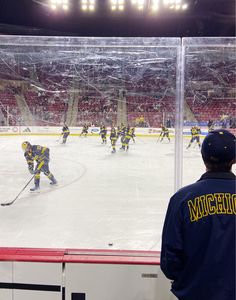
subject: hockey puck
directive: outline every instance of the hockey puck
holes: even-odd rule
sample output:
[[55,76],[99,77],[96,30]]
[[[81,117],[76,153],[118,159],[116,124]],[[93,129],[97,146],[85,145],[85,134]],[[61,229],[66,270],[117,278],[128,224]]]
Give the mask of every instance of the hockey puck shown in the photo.
[[113,243],[108,243],[108,246],[113,246]]

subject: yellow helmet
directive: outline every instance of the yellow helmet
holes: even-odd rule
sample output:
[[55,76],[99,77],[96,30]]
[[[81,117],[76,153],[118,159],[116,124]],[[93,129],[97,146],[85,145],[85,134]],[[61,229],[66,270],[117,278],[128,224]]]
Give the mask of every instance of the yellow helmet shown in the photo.
[[22,149],[25,151],[27,151],[27,148],[32,145],[28,142],[26,141],[22,143]]

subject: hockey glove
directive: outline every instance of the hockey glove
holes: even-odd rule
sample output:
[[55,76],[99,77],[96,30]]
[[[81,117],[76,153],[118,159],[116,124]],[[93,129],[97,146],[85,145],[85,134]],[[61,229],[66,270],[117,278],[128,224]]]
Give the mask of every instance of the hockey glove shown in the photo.
[[35,173],[32,167],[29,167],[28,169],[31,174],[35,174]]

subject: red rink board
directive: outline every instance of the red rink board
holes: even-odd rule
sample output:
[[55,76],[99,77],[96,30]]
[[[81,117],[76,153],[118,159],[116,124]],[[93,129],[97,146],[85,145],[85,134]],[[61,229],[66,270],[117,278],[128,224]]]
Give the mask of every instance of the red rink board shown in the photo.
[[152,265],[160,265],[160,251],[139,251],[117,250],[112,250],[70,249],[44,248],[16,248],[0,247],[0,261],[14,261],[37,262],[50,262],[73,263],[87,263],[120,264],[129,264]]

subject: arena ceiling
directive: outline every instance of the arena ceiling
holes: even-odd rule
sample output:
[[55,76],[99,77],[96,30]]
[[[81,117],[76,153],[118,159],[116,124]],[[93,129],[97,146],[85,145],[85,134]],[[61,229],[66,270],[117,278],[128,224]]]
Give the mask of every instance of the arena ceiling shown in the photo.
[[[189,8],[185,13],[174,13],[162,14],[154,17],[132,14],[131,11],[117,17],[112,16],[107,10],[102,9],[92,16],[88,16],[83,14],[79,14],[76,9],[72,10],[65,15],[55,16],[47,9],[39,3],[45,0],[23,0],[19,1],[13,0],[1,0],[0,5],[0,33],[5,34],[68,35],[85,36],[157,36],[162,37],[167,36],[171,37],[196,36],[235,36],[235,0],[188,0]],[[101,8],[106,0],[98,0]]]

